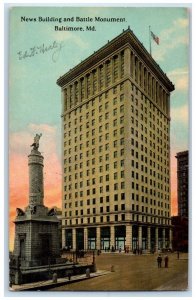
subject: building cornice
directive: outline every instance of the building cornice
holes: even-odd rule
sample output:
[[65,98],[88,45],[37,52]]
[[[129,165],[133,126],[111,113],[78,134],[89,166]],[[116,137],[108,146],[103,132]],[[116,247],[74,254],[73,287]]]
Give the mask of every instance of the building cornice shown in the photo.
[[126,76],[107,87],[97,92],[96,94],[89,97],[84,100],[76,105],[67,110],[61,114],[61,118],[70,113],[79,107],[94,99],[107,91],[118,85],[127,81],[128,80],[137,87],[140,91],[140,92],[144,94],[145,96],[160,112],[161,113],[170,121],[171,121],[170,115],[169,117],[153,100],[152,97],[151,97],[142,89],[140,85],[139,85],[135,82],[133,80],[131,77],[132,76]]
[[174,90],[174,86],[167,76],[162,70],[145,48],[135,35],[132,30],[128,29],[102,47],[97,51],[96,51],[86,59],[80,63],[68,72],[62,76],[57,80],[57,84],[62,87],[73,79],[86,71],[91,68],[97,63],[102,60],[113,52],[120,48],[124,45],[130,46],[145,62],[154,73],[157,77],[167,88],[170,92]]

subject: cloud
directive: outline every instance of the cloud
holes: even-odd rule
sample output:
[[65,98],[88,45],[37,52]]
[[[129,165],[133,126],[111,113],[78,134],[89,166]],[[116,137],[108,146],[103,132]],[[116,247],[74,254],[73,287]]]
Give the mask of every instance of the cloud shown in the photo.
[[174,25],[180,27],[181,28],[185,28],[189,26],[189,20],[186,18],[180,18],[174,21]]
[[178,48],[178,46],[184,44],[184,45],[188,45],[189,41],[188,28],[189,22],[187,18],[180,18],[178,19],[173,21],[172,27],[166,29],[161,32],[160,32],[159,36],[160,42],[160,46],[157,46],[153,51],[153,55],[154,59],[159,61],[163,61],[166,55],[168,54],[169,50],[172,50]]
[[61,31],[56,31],[50,36],[52,37],[53,35],[54,39],[54,40],[59,41],[59,42],[64,41],[64,44],[69,43],[73,43],[77,45],[79,47],[83,49],[87,49],[89,46],[89,44],[83,39],[78,35],[74,33]]
[[176,121],[174,122],[179,122],[183,124],[188,126],[189,120],[189,116],[188,105],[182,105],[184,106],[176,107],[171,108],[171,119],[174,120]]
[[[107,10],[107,9],[105,6],[103,11],[103,8],[99,7],[87,7],[86,10],[86,15],[88,15],[92,17],[95,17],[100,15],[104,11],[105,14]],[[109,8],[108,11],[110,11]]]
[[183,68],[179,68],[171,71],[167,74],[171,81],[175,84],[175,88],[177,92],[180,91],[188,91],[189,83],[189,73],[187,68],[185,67]]
[[47,124],[34,124],[30,123],[27,128],[28,129],[24,131],[15,132],[10,134],[10,151],[14,153],[19,153],[23,155],[27,155],[28,154],[30,150],[30,146],[33,142],[34,135],[37,133],[42,133],[42,136],[40,140],[40,151],[42,151],[48,156],[52,154],[52,153],[56,151],[56,142],[57,130],[56,126],[52,126]]

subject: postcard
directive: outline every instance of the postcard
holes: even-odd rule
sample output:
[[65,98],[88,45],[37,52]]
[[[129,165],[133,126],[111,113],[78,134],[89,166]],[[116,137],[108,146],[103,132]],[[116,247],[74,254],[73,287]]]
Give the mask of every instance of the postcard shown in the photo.
[[189,167],[189,46],[190,10],[186,7],[139,7],[47,6],[13,6],[9,10],[9,217],[9,282],[11,291],[109,291],[185,291],[189,290],[188,266],[190,249],[188,232],[189,220],[188,177]]

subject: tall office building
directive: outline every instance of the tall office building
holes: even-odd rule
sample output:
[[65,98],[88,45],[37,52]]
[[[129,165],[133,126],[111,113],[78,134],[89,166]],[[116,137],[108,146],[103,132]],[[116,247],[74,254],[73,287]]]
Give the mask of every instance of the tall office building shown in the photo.
[[62,214],[63,218],[63,245],[72,249],[116,249],[128,247],[132,251],[140,248],[147,251],[171,246],[170,193],[170,92],[174,90],[174,86],[130,29],[127,29],[57,80],[57,84],[61,87],[62,98],[63,196]]
[[188,217],[188,164],[188,151],[185,151],[177,153],[176,157],[177,159],[177,181],[178,199],[178,216],[183,217]]

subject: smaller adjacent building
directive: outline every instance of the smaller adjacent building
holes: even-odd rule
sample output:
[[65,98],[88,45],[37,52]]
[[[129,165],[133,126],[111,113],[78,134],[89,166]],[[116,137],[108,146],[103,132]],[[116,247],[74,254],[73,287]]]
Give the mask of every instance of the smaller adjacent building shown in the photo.
[[176,251],[188,251],[188,206],[189,208],[188,201],[188,182],[189,178],[188,174],[189,170],[188,155],[188,151],[182,151],[184,152],[179,152],[176,154],[177,162],[177,180],[178,212],[178,216],[173,216],[172,218],[173,232],[173,250]]
[[188,217],[188,180],[189,176],[188,175],[189,169],[189,165],[188,161],[189,161],[188,155],[188,151],[182,151],[184,152],[179,152],[176,154],[177,162],[177,182],[178,202],[178,216],[184,217]]

